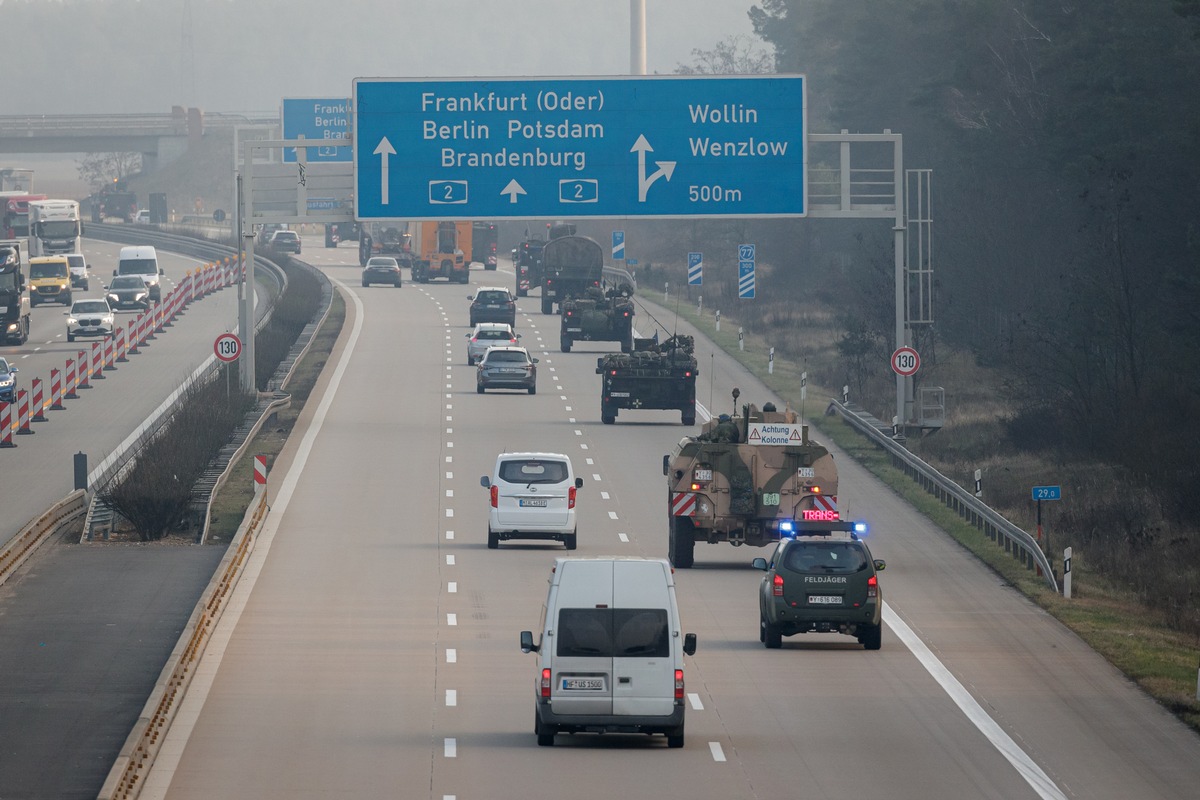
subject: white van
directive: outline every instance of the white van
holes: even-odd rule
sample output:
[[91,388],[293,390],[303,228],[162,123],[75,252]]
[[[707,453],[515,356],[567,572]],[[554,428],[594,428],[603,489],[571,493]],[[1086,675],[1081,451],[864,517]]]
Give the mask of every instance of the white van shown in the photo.
[[558,558],[549,579],[549,590],[542,617],[542,634],[535,644],[531,630],[520,632],[521,650],[539,655],[539,670],[535,682],[535,732],[539,746],[552,746],[557,733],[597,732],[664,734],[671,749],[684,746],[685,689],[683,656],[695,654],[696,635],[681,633],[672,568],[666,559],[604,557],[600,558]]
[[160,276],[165,274],[159,265],[155,247],[144,246],[125,246],[120,249],[117,269],[113,271],[114,276],[137,275],[143,279],[149,291],[151,302],[161,302],[161,295]]
[[489,490],[490,503],[488,529],[488,547],[495,550],[501,540],[530,539],[563,541],[566,550],[575,550],[577,541],[576,510],[577,491],[583,486],[583,479],[575,477],[570,459],[566,454],[533,452],[500,453],[497,458],[492,477],[482,476],[479,483]]

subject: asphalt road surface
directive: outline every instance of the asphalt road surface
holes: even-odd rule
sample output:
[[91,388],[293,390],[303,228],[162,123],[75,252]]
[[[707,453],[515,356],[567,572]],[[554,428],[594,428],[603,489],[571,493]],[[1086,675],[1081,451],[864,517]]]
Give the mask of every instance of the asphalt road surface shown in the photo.
[[[847,636],[809,635],[787,638],[781,651],[766,651],[757,639],[757,549],[698,544],[695,569],[676,572],[683,628],[700,636],[697,654],[686,660],[687,746],[669,751],[662,737],[561,735],[554,748],[537,748],[533,733],[535,660],[518,649],[518,631],[537,628],[548,571],[561,545],[532,542],[485,548],[487,493],[478,483],[502,449],[567,452],[585,481],[579,500],[579,548],[573,555],[665,556],[667,520],[662,457],[684,433],[674,412],[623,412],[614,427],[600,424],[595,356],[610,346],[579,344],[570,355],[558,352],[557,317],[538,314],[536,296],[521,300],[518,328],[539,359],[538,392],[474,392],[474,369],[464,364],[468,287],[439,283],[362,289],[350,249],[308,251],[351,296],[347,327],[305,417],[270,476],[272,511],[248,569],[216,634],[142,797],[199,798],[781,798],[1171,798],[1194,796],[1200,783],[1200,741],[1063,627],[1018,594],[840,452],[840,506],[870,524],[872,552],[889,563],[880,581],[886,604],[883,650],[868,653]],[[744,402],[774,400],[758,382],[700,341],[701,384],[723,411],[736,384]],[[506,284],[512,278],[473,271],[475,284]]]

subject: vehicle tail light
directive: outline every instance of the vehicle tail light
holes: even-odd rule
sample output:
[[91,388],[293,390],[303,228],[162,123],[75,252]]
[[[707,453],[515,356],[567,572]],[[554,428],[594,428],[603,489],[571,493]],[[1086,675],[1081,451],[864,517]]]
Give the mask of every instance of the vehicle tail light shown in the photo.
[[776,597],[782,597],[784,594],[784,582],[782,576],[778,574],[773,576],[772,589],[772,595]]
[[685,693],[684,674],[682,669],[676,669],[674,672],[674,697],[676,700],[680,700],[684,699]]
[[690,377],[691,375],[690,369],[689,371],[685,371],[685,377]]
[[517,339],[515,338],[510,338],[510,340],[509,340],[511,345],[516,345],[517,341]]
[[611,375],[614,376],[617,374],[617,369],[616,371],[615,369],[611,371]]
[[[551,668],[544,668],[541,673],[540,688],[540,697],[549,699],[551,695]],[[678,675],[681,671],[676,671]]]
[[809,492],[813,494],[821,494],[822,492],[821,487],[815,485],[810,487],[809,488]]
[[572,486],[568,488],[568,509],[574,509],[576,504],[576,497],[577,491],[576,487]]
[[573,316],[573,311],[567,311],[566,314],[567,317]]
[[877,598],[878,594],[878,585],[877,576],[872,575],[868,579],[867,586],[868,584],[867,595],[868,598]]
[[498,486],[492,485],[490,488],[490,505],[494,508],[498,508]]

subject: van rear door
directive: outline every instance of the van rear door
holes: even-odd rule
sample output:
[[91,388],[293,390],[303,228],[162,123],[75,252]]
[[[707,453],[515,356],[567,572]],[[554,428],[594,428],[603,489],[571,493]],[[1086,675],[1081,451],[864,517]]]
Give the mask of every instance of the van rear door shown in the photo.
[[613,711],[612,604],[613,562],[602,560],[560,561],[554,612],[551,706],[554,713],[560,715],[611,715]]
[[674,709],[674,662],[671,648],[681,644],[672,640],[672,628],[676,616],[671,594],[670,574],[667,565],[660,561],[619,561],[614,563],[613,602],[613,671],[615,675],[612,703],[613,715],[668,716]]
[[569,519],[570,470],[566,462],[554,459],[528,458],[522,457],[502,460],[498,471],[497,508],[497,520],[501,527],[514,530],[565,527]]

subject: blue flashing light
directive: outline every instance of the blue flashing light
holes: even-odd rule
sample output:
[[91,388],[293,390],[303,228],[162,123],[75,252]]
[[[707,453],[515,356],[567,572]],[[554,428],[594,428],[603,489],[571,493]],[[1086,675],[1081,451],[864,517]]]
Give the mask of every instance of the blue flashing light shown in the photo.
[[859,535],[866,535],[868,530],[867,523],[859,521],[854,523],[854,532]]
[[795,526],[793,520],[784,520],[779,522],[779,530],[782,535],[787,534],[789,535],[795,533]]

